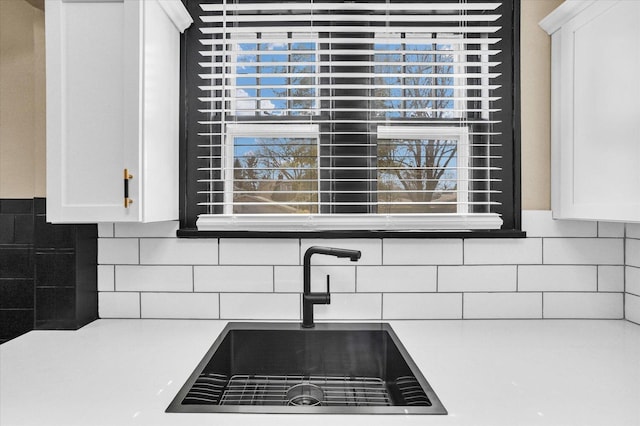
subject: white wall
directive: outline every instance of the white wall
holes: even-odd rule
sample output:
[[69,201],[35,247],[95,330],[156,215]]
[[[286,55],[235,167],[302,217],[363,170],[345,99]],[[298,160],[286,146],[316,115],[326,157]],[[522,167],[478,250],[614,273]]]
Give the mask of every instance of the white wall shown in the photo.
[[0,198],[26,198],[41,197],[45,195],[45,75],[44,12],[23,0],[0,0]]

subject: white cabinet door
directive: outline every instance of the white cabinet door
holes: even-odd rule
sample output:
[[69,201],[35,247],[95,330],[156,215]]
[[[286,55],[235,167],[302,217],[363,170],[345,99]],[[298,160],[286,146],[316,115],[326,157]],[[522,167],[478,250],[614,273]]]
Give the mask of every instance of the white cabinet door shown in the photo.
[[640,78],[640,1],[567,1],[540,24],[552,35],[552,209],[555,218],[621,221],[640,221]]
[[[179,0],[121,0],[111,1],[73,0],[48,0],[46,7],[47,77],[47,219],[51,222],[143,222],[178,219],[179,36],[189,23],[190,18]],[[128,182],[130,203],[125,208],[125,168],[131,176]]]

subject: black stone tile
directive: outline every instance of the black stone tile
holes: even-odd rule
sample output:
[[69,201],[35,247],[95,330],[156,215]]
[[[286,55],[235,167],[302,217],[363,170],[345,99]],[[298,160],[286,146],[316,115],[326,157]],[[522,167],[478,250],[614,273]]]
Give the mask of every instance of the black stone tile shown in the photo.
[[0,244],[13,244],[15,240],[14,237],[14,229],[15,215],[11,214],[0,214]]
[[80,327],[85,325],[97,319],[98,319],[98,294],[95,288],[92,290],[87,290],[84,288],[89,286],[84,286],[79,283],[76,293],[76,316],[77,326]]
[[0,309],[34,309],[34,281],[30,279],[0,279]]
[[34,329],[34,310],[6,310],[2,309],[0,312],[0,339],[11,339]]
[[75,288],[53,288],[49,287],[43,288],[38,287],[36,290],[36,321],[65,321],[74,322],[76,315],[75,305],[76,303]]
[[33,250],[29,248],[0,247],[0,278],[34,278],[34,273],[33,260],[32,258]]
[[32,244],[34,239],[34,216],[30,214],[16,214],[15,217],[15,243],[24,244]]
[[98,318],[97,277],[97,225],[80,225],[77,227],[76,252],[76,313],[77,326],[80,327]]
[[76,290],[73,288],[57,288],[56,298],[56,302],[55,319],[63,321],[71,321],[75,320],[76,314]]
[[75,248],[75,226],[66,224],[51,224],[46,222],[46,217],[43,215],[35,215],[35,240],[34,244],[37,249],[60,249],[64,248],[71,249]]
[[35,259],[35,278],[37,287],[47,286],[56,287],[75,286],[75,254],[64,252],[48,252],[46,253],[36,252]]
[[37,214],[45,214],[46,212],[46,198],[34,198],[33,203],[34,201],[34,213]]
[[0,213],[9,214],[24,214],[33,213],[33,205],[34,207],[33,199],[2,199],[0,202]]
[[42,288],[37,287],[36,290],[36,296],[35,317],[36,321],[46,321],[55,319],[56,311],[56,289],[48,287]]

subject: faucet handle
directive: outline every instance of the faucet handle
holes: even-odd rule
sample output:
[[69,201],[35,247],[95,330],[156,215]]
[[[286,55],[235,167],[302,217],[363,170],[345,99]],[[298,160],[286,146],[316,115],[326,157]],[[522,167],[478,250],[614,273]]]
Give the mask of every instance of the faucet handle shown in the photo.
[[326,276],[326,285],[327,289],[326,292],[328,296],[330,293],[330,276],[328,273]]

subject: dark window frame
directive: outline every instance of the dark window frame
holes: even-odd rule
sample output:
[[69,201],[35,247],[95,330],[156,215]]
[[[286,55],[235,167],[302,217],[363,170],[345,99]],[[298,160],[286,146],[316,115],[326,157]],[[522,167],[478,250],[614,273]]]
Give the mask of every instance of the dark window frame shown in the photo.
[[[502,158],[494,163],[502,169],[501,181],[499,185],[502,191],[497,197],[501,204],[500,211],[503,222],[501,230],[480,230],[453,232],[423,231],[417,232],[395,231],[320,231],[298,232],[230,231],[198,231],[195,224],[199,214],[205,213],[205,209],[196,204],[196,193],[204,186],[189,177],[194,175],[199,164],[193,151],[195,147],[189,146],[189,134],[197,131],[194,126],[195,120],[188,121],[189,111],[197,110],[198,96],[189,96],[189,64],[200,61],[198,50],[192,47],[197,41],[197,35],[187,29],[181,36],[180,71],[180,150],[179,154],[180,168],[180,229],[177,236],[188,237],[253,237],[258,238],[271,237],[294,238],[304,237],[325,238],[381,238],[385,237],[404,238],[453,238],[524,237],[521,227],[521,179],[520,162],[521,158],[520,79],[520,0],[505,1],[503,7],[509,7],[510,14],[504,13],[503,38],[504,55],[502,59],[503,75],[498,82],[501,86],[497,93],[508,105],[500,113],[501,126],[510,126],[502,130],[503,139],[512,143],[502,143]],[[198,25],[198,2],[183,0],[195,21],[193,25]],[[504,77],[506,70],[511,79]],[[193,69],[191,74],[198,74]]]

